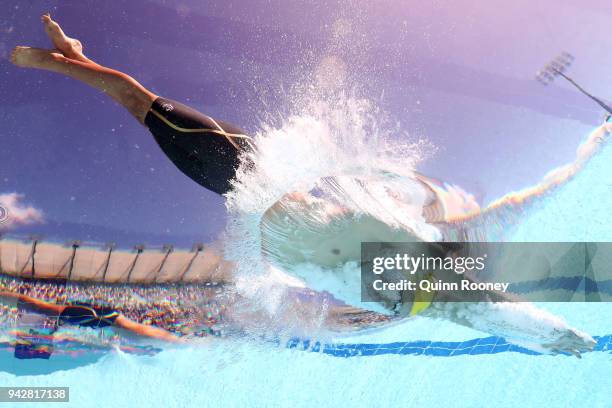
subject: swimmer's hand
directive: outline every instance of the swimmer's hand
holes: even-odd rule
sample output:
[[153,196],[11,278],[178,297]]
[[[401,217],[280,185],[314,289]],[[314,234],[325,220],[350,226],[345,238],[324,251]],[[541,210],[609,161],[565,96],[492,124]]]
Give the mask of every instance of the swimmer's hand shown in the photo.
[[581,358],[581,353],[584,352],[591,351],[597,343],[595,341],[591,336],[573,329],[566,329],[562,330],[556,329],[555,332],[558,333],[558,338],[554,342],[542,345],[544,348],[548,350],[553,354],[566,353],[572,354],[578,358]]

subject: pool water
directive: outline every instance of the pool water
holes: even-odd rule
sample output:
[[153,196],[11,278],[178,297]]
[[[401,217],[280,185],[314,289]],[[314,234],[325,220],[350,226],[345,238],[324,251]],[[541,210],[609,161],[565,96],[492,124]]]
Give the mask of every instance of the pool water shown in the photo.
[[[609,350],[586,353],[581,360],[566,356],[537,356],[513,352],[447,357],[416,355],[388,355],[342,358],[319,353],[233,340],[222,340],[198,347],[168,350],[151,357],[139,357],[112,352],[85,366],[39,376],[16,376],[3,373],[0,377],[3,385],[70,386],[70,406],[81,407],[113,406],[120,407],[147,406],[154,403],[163,406],[241,407],[248,406],[412,406],[417,404],[425,406],[483,406],[494,400],[496,406],[608,406],[611,381],[607,375],[612,357]],[[421,319],[374,335],[337,339],[343,342],[360,343],[383,343],[414,339],[458,341],[482,337],[482,334],[446,324]],[[548,309],[563,314],[571,322],[592,333],[605,333],[610,327],[599,316],[612,312],[610,305],[573,304],[569,306],[549,305]],[[125,387],[136,387],[131,392]]]
[[[70,406],[81,407],[113,406],[124,407],[159,405],[171,407],[196,406],[208,407],[281,406],[477,406],[608,406],[612,379],[608,374],[612,360],[612,347],[610,343],[612,303],[546,303],[539,306],[563,317],[574,326],[600,338],[597,348],[581,357],[540,355],[514,346],[504,346],[503,340],[445,322],[416,318],[385,328],[316,342],[291,339],[278,342],[255,341],[236,338],[210,338],[197,345],[183,348],[168,348],[153,355],[114,351],[83,354],[75,358],[53,356],[49,362],[27,362],[35,365],[53,364],[58,371],[40,375],[31,375],[34,370],[20,365],[5,351],[0,351],[4,369],[16,367],[12,373],[0,372],[0,383],[7,386],[70,386]],[[611,234],[601,221],[612,202],[609,181],[600,175],[611,172],[612,146],[608,145],[573,181],[533,211],[516,233],[515,239],[562,240],[610,239]],[[586,196],[598,199],[585,200]]]

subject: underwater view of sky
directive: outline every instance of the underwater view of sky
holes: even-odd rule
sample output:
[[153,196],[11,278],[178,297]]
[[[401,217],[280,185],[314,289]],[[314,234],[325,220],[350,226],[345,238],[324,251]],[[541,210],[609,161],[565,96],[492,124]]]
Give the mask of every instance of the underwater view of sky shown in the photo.
[[214,240],[225,224],[223,198],[207,191],[180,173],[160,150],[148,131],[112,100],[89,87],[53,73],[16,68],[7,60],[15,44],[50,48],[39,17],[49,11],[69,35],[82,40],[86,55],[99,63],[130,74],[155,93],[185,103],[255,134],[263,123],[290,114],[290,90],[313,74],[330,68],[344,90],[368,99],[401,126],[400,138],[427,139],[437,151],[418,168],[427,175],[462,186],[484,204],[507,192],[536,183],[549,169],[572,160],[578,143],[602,120],[603,111],[561,81],[546,88],[534,80],[534,73],[563,50],[577,57],[569,74],[602,99],[612,95],[612,39],[599,34],[608,31],[612,8],[606,0],[571,2],[566,0],[477,2],[465,0],[431,2],[401,1],[283,1],[279,0],[215,1],[188,0],[164,1],[129,0],[106,2],[85,0],[31,1],[4,0],[0,20],[0,194],[33,219],[13,227],[13,234],[38,234],[58,240],[79,239],[103,242],[171,244],[182,246]]

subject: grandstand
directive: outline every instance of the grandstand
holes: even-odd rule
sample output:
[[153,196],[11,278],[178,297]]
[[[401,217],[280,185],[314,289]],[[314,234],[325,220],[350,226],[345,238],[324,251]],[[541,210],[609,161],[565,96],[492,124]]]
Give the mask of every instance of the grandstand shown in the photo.
[[152,246],[137,245],[130,249],[119,249],[112,243],[103,244],[74,241],[64,244],[48,242],[38,237],[5,236],[0,236],[0,273],[24,278],[113,283],[153,284],[166,283],[228,282],[231,280],[229,263],[222,260],[218,252],[212,248],[199,243],[193,245],[192,250],[175,249],[172,245]]

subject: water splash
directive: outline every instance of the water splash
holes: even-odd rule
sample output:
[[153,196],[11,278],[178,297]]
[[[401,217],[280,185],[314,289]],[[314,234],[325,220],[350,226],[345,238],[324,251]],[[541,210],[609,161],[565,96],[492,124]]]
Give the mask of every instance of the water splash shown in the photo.
[[[237,285],[243,295],[258,302],[269,314],[277,313],[286,300],[286,289],[290,286],[304,286],[304,284],[267,262],[262,253],[262,220],[264,213],[290,192],[309,192],[316,196],[325,195],[328,202],[356,213],[368,215],[395,228],[409,227],[414,230],[427,225],[421,218],[419,226],[414,221],[421,217],[423,196],[422,187],[410,182],[413,178],[415,166],[434,152],[433,146],[424,140],[412,140],[375,105],[372,101],[342,92],[330,92],[324,95],[307,89],[292,101],[295,110],[276,126],[263,124],[260,132],[255,135],[257,150],[246,154],[248,161],[254,166],[244,166],[239,169],[233,191],[227,195],[227,206],[230,217],[224,238],[225,256],[236,263]],[[327,224],[322,211],[301,211],[298,207],[293,214],[300,213],[311,226]],[[296,228],[277,228],[278,232],[287,233]],[[422,231],[432,237],[434,231]],[[377,181],[363,184],[360,180]]]

